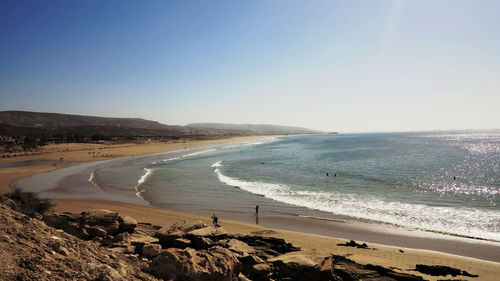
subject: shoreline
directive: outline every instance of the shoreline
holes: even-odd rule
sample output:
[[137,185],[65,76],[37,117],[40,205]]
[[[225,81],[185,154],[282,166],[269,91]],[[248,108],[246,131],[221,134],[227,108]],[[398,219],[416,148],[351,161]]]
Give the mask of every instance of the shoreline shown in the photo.
[[[465,267],[472,262],[478,265],[496,268],[495,274],[500,274],[500,263],[486,260],[467,257],[458,251],[457,255],[434,250],[442,242],[439,240],[427,247],[422,247],[422,241],[414,242],[416,247],[399,246],[394,243],[393,237],[374,229],[367,235],[386,238],[380,242],[371,242],[354,237],[356,233],[366,233],[367,229],[359,228],[362,223],[355,223],[354,228],[347,232],[344,221],[326,223],[322,221],[316,223],[310,218],[291,218],[287,224],[283,216],[273,218],[264,216],[260,219],[269,220],[269,223],[257,225],[242,221],[226,220],[222,218],[223,225],[228,232],[245,234],[250,233],[266,236],[275,236],[291,240],[295,244],[301,245],[311,251],[323,251],[327,249],[335,253],[348,255],[359,263],[372,263],[396,267],[410,268],[408,264],[413,264],[413,261],[427,261],[429,256],[433,256],[432,262],[440,264],[459,267],[473,272],[477,271],[476,267]],[[167,225],[188,218],[198,218],[209,222],[208,216],[170,209],[160,208],[153,206],[141,206],[133,204],[96,200],[55,199],[57,211],[64,211],[79,212],[90,209],[97,208],[110,209],[134,217],[143,222],[153,223],[159,225]],[[361,240],[378,249],[384,249],[382,256],[367,254],[369,251],[345,247],[333,246],[339,243],[344,243],[346,239]],[[317,225],[321,225],[324,230],[333,228],[338,231],[344,231],[346,238],[335,238],[344,236],[320,232]],[[420,238],[415,236],[415,232],[409,232],[408,235],[398,235],[399,240],[416,240]],[[39,166],[25,166],[24,169],[37,173],[47,172],[36,168]],[[304,231],[304,224],[309,227],[316,224],[316,231],[312,234],[308,231]],[[404,249],[404,253],[412,252],[412,257],[407,261],[396,261],[394,260],[409,259],[408,255],[401,256],[400,249]],[[213,144],[205,141],[188,144],[192,147]],[[217,140],[217,144],[238,141],[233,138]],[[314,236],[326,241],[317,245],[309,240],[315,240]],[[470,245],[472,249],[483,243],[475,239]],[[283,224],[295,226],[296,229],[283,230]],[[255,140],[265,138],[270,136],[252,136],[249,140]],[[176,147],[159,153],[182,149],[184,147]],[[500,255],[500,248],[494,247],[493,252]],[[492,252],[486,250],[489,246],[482,248],[478,252]],[[394,232],[401,234],[401,230],[394,228]],[[452,237],[445,236],[449,241],[456,240]],[[72,162],[67,166],[79,162]],[[227,228],[225,221],[229,224]]]
[[[38,154],[29,155],[12,158],[0,158],[0,193],[8,192],[13,190],[12,183],[17,180],[37,174],[65,168],[71,165],[106,160],[137,156],[142,156],[180,150],[187,148],[191,148],[214,144],[255,140],[272,136],[247,136],[223,138],[203,140],[189,140],[165,143],[161,142],[154,142],[146,144],[129,143],[121,144],[105,144],[83,143],[55,144],[50,144],[42,147],[42,152]],[[29,165],[18,165],[14,163],[24,162]],[[9,166],[9,163],[14,164],[14,166]]]

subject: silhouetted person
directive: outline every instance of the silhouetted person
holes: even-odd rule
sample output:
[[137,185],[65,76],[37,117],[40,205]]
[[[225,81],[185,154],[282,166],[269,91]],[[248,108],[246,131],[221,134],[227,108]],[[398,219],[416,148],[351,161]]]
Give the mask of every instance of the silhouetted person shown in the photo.
[[453,180],[456,181],[456,176],[455,177],[454,175]]
[[337,174],[335,172],[334,177],[337,177]]
[[326,176],[329,176],[329,173],[326,173]]
[[213,216],[211,218],[213,219],[213,223],[215,227],[218,227],[219,226],[218,222],[218,218],[214,213]]
[[256,204],[255,211],[256,215],[258,215],[259,210],[259,206],[257,205]]

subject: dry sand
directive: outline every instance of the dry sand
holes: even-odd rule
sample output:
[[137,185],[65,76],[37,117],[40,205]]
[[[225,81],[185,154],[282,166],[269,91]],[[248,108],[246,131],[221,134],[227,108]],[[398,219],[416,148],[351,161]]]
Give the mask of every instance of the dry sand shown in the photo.
[[[443,265],[459,268],[473,274],[479,274],[479,278],[473,278],[473,280],[499,280],[500,272],[500,263],[486,261],[430,251],[402,248],[369,243],[369,248],[376,248],[376,250],[336,246],[346,240],[311,234],[267,228],[257,225],[233,221],[221,220],[222,225],[227,232],[237,234],[247,234],[280,237],[293,244],[301,247],[306,252],[319,258],[330,254],[344,255],[360,263],[366,264],[370,263],[393,268],[398,271],[420,275],[428,280],[440,280],[444,279],[457,280],[471,279],[462,277],[434,277],[407,270],[414,269],[416,264]],[[49,165],[39,165],[4,168],[0,168],[0,193],[10,190],[9,184],[14,180],[65,166],[73,163],[163,152],[189,147],[227,142],[242,141],[248,141],[262,137],[252,136],[214,140],[192,141],[181,143],[128,144],[118,145],[88,144],[78,144],[56,145],[47,146],[42,154],[17,157],[6,160],[2,159],[0,162],[36,159],[47,159],[58,160],[62,157],[64,161],[56,167]],[[158,208],[139,206],[122,203],[105,201],[61,200],[55,200],[57,211],[79,212],[97,208],[109,209],[135,218],[141,222],[147,222],[157,225],[166,226],[185,219],[200,219],[210,224],[211,219],[205,216]]]

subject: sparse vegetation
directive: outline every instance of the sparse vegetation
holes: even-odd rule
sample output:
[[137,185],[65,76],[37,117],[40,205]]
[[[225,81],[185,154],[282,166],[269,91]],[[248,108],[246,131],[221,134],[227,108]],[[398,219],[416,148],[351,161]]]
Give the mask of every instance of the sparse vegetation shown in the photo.
[[54,205],[50,200],[46,199],[40,199],[35,193],[31,192],[27,192],[17,188],[15,190],[6,194],[0,196],[5,197],[10,199],[13,201],[10,207],[15,210],[34,218],[37,214],[43,215],[52,209]]

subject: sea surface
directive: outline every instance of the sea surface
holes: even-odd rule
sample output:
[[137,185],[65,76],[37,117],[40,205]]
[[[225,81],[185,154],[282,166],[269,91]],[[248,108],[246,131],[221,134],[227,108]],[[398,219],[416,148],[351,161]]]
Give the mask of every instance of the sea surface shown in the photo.
[[270,138],[261,142],[220,146],[181,155],[166,155],[143,167],[144,171],[136,186],[139,195],[153,205],[189,211],[200,210],[205,213],[223,212],[236,219],[247,219],[254,213],[255,206],[259,205],[261,214],[277,214],[310,217],[320,217],[383,223],[399,227],[500,241],[500,133],[426,132],[414,133],[341,134],[289,136]]

